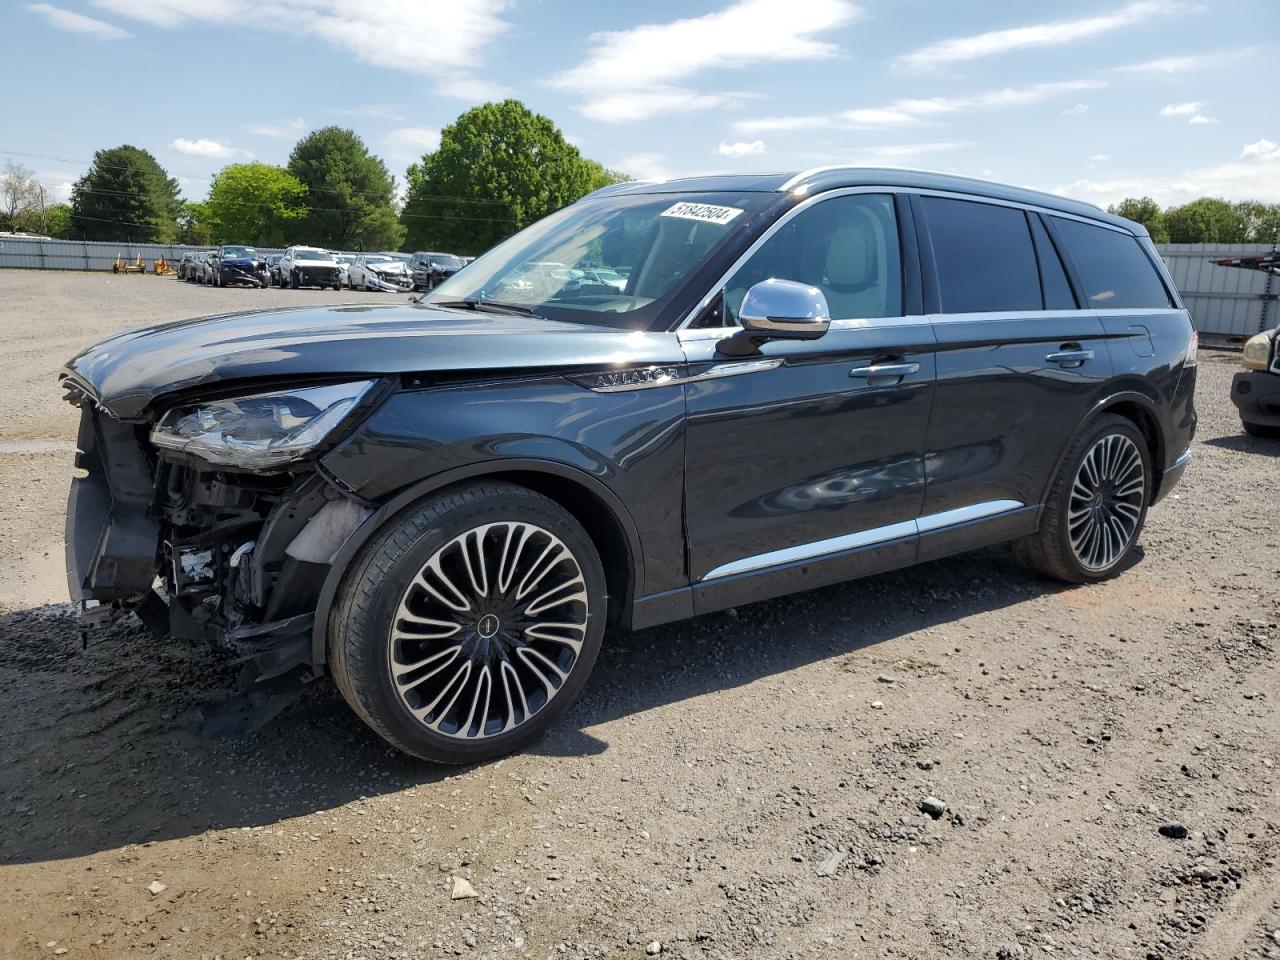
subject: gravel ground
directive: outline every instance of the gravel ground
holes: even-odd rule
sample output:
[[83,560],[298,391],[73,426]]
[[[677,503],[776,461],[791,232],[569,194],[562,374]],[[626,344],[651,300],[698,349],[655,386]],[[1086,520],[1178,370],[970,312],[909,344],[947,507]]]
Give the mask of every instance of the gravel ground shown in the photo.
[[1280,957],[1280,684],[1280,552],[1274,512],[1280,443],[1246,439],[1226,393],[1235,357],[1202,352],[1196,456],[1181,487],[1150,514],[1139,560],[1115,581],[1066,590],[989,551],[607,640],[585,698],[529,752],[471,770],[416,765],[383,746],[324,682],[253,737],[222,741],[197,734],[199,709],[224,697],[233,671],[206,650],[152,642],[136,624],[119,624],[83,650],[64,606],[59,536],[74,420],[52,386],[55,369],[78,348],[121,326],[243,306],[350,299],[318,292],[210,290],[155,278],[0,272],[0,365],[9,387],[0,398],[0,585],[0,758],[0,956],[373,958],[466,957],[908,958],[1074,956],[1158,958]]

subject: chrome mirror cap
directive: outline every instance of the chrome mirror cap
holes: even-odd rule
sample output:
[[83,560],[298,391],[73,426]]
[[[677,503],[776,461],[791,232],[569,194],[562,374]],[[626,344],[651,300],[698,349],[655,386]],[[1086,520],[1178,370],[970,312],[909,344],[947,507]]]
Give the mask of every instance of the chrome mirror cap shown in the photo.
[[830,323],[830,311],[824,294],[819,288],[794,281],[772,278],[755,284],[746,292],[738,312],[739,322],[745,330],[779,339],[812,339],[825,335]]

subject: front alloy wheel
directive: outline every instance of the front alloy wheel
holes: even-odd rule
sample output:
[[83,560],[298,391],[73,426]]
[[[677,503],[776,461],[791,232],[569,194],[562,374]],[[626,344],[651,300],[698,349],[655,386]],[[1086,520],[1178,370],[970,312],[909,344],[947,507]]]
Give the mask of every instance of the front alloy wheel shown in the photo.
[[524,488],[504,483],[477,483],[424,502],[389,522],[356,559],[330,621],[330,660],[336,683],[352,707],[373,729],[398,748],[417,756],[445,763],[479,762],[516,750],[543,732],[577,697],[592,667],[602,639],[607,599],[602,566],[593,543],[575,519],[555,502]]

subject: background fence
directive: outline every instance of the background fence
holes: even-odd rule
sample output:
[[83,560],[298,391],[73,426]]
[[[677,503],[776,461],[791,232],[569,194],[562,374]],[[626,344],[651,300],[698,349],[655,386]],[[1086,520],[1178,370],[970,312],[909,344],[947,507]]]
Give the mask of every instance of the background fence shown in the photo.
[[1160,244],[1157,248],[1166,264],[1199,332],[1208,340],[1221,343],[1240,343],[1255,333],[1280,323],[1280,309],[1275,302],[1280,291],[1280,279],[1267,271],[1219,266],[1213,260],[1251,256],[1272,252],[1276,248],[1268,244]]
[[[174,266],[184,253],[212,250],[217,248],[169,244],[94,242],[67,240],[44,240],[24,237],[0,236],[0,268],[84,270],[111,270],[118,254],[123,260],[132,261],[140,254],[149,272],[154,261],[163,257]],[[284,249],[257,247],[258,252],[264,256],[281,253]]]
[[[1252,244],[1161,244],[1157,248],[1164,259],[1200,333],[1209,341],[1228,344],[1239,343],[1266,327],[1280,323],[1280,307],[1276,302],[1280,289],[1280,279],[1264,271],[1218,266],[1212,260],[1255,255],[1272,251],[1273,246]],[[141,255],[149,271],[154,260],[164,256],[174,266],[184,253],[215,248],[179,245],[48,240],[0,235],[0,268],[87,270],[110,270],[117,256],[130,261]],[[263,256],[282,252],[281,248],[259,248]]]

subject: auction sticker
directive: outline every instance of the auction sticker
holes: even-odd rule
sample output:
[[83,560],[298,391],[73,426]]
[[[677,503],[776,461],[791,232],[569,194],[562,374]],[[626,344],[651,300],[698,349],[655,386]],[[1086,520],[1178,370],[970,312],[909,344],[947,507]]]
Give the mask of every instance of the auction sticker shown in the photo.
[[679,202],[674,204],[659,215],[666,217],[670,217],[725,225],[744,211],[739,208],[700,203],[686,202]]

